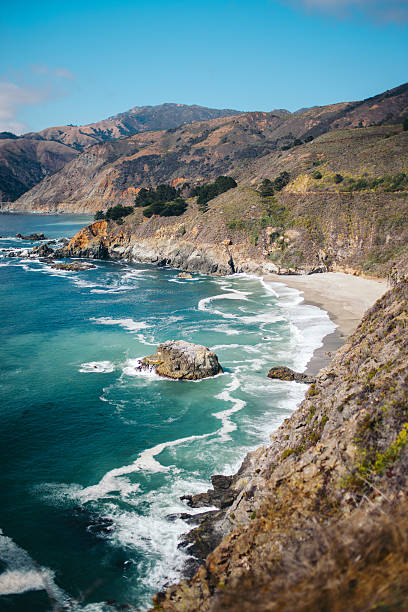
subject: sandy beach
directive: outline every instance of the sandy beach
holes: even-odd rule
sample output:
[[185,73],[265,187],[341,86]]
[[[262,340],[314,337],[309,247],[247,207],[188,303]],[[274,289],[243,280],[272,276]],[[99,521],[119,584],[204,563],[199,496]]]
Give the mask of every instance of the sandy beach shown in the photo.
[[356,328],[366,310],[389,289],[385,281],[368,279],[339,272],[328,272],[319,274],[296,276],[282,276],[270,274],[264,276],[265,282],[277,282],[299,290],[303,295],[305,302],[320,307],[328,312],[332,321],[339,327],[325,338],[323,346],[317,350],[309,363],[306,371],[310,374],[315,374],[330,361],[332,354],[344,343],[346,339]]

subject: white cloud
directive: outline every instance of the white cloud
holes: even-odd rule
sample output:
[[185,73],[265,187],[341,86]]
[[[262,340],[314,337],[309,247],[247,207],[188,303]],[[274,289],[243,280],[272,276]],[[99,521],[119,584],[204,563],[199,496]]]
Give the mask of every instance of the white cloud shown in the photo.
[[20,120],[18,116],[20,108],[29,105],[37,105],[51,99],[56,99],[68,94],[60,88],[62,78],[67,81],[73,81],[77,78],[72,72],[63,67],[52,68],[44,64],[31,65],[29,70],[20,75],[12,81],[7,79],[0,80],[0,131],[10,131],[19,134],[29,131],[29,126]]
[[64,67],[51,67],[43,63],[35,64],[30,67],[32,72],[37,75],[50,77],[63,78],[61,79],[76,80],[76,75],[68,69]]
[[19,107],[24,105],[39,104],[48,98],[50,94],[48,89],[44,90],[29,86],[21,86],[11,82],[4,81],[0,83],[0,131],[11,131],[19,134],[27,130],[27,126],[22,122],[18,120],[17,116]]
[[300,5],[310,10],[320,10],[333,13],[344,16],[355,10],[367,15],[374,20],[378,21],[398,23],[402,24],[408,22],[408,0],[291,0],[291,4]]

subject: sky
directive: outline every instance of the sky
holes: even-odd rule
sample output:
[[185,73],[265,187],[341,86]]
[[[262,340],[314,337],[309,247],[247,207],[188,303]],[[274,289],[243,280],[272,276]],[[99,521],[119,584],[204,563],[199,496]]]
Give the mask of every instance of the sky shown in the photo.
[[71,124],[80,125],[98,121],[133,107],[173,102],[248,111],[284,108],[293,111],[300,108],[366,98],[408,81],[408,0],[69,0],[15,0],[3,4],[0,16],[0,129],[21,133],[40,130],[50,126]]

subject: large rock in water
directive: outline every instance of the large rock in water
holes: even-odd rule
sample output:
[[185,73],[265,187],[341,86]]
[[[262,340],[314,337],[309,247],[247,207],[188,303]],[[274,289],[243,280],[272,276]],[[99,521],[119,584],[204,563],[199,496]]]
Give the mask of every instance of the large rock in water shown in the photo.
[[214,376],[223,371],[220,365],[216,354],[204,346],[191,343],[181,340],[176,341],[167,341],[159,345],[155,354],[142,359],[140,363],[140,369],[153,368],[158,375],[174,379],[191,380],[195,380]]
[[293,381],[305,383],[316,383],[316,378],[305,374],[296,372],[285,366],[275,366],[270,369],[267,376],[272,379],[277,379],[285,381]]

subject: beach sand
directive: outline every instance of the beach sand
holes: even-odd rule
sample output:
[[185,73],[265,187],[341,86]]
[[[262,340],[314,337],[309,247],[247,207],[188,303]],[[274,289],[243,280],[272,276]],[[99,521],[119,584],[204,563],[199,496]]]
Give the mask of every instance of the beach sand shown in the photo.
[[327,311],[331,319],[338,327],[333,333],[326,336],[322,347],[316,350],[305,371],[311,375],[315,375],[320,369],[328,364],[335,351],[342,345],[350,334],[354,332],[366,310],[389,289],[386,281],[369,279],[338,272],[328,272],[319,274],[296,276],[289,275],[285,276],[270,274],[264,276],[265,282],[277,282],[299,290],[302,294],[306,303],[315,305]]

